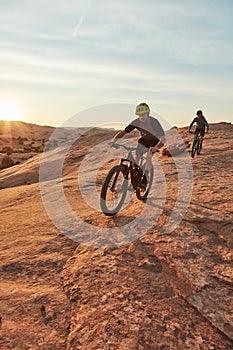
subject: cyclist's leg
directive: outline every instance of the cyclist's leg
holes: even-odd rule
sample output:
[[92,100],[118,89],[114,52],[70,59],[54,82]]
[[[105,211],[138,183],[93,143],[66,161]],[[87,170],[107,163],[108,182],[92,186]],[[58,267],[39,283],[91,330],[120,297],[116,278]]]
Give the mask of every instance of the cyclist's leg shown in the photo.
[[136,151],[136,153],[135,162],[138,166],[139,164],[140,159],[145,152],[147,152],[148,149],[147,148],[144,144],[144,139],[142,138],[141,137],[138,141],[138,143]]
[[149,173],[149,171],[151,170],[152,164],[152,160],[153,154],[154,153],[150,152],[147,151],[146,163],[145,168],[145,172]]
[[200,130],[200,145],[202,149],[202,147],[203,141],[205,133],[205,129],[204,128]]
[[147,146],[147,154],[146,159],[145,172],[144,172],[147,179],[153,165],[152,166],[152,161],[153,153],[149,151],[150,147],[155,147],[156,145],[159,141],[158,140],[154,140],[152,141],[148,141]]
[[[196,126],[195,135],[199,136],[201,132],[201,130],[198,126],[197,128]],[[198,138],[201,139],[201,137]]]
[[[138,143],[136,151],[136,156],[135,160],[136,164],[139,164],[140,160],[144,153],[148,152],[147,140],[140,138],[138,141]],[[138,185],[138,187],[145,188],[146,188],[146,186],[147,180],[146,180],[148,176],[149,170],[147,170],[149,166],[147,162],[148,162],[146,157],[146,162],[144,167],[143,165],[143,173],[145,174]]]
[[140,155],[136,154],[135,161],[136,164],[138,165],[140,159]]
[[144,139],[145,138],[141,138],[138,140],[138,144],[136,152],[136,159],[139,163],[140,156],[141,158],[144,153],[147,153],[145,166],[143,170],[148,173],[150,170],[152,166],[152,158],[153,154],[150,152],[148,152],[148,151],[150,147],[153,147],[158,143],[153,140],[152,141]]
[[149,141],[148,140],[147,147],[148,148],[147,151],[146,166],[146,170],[150,171],[152,166],[152,161],[153,153],[149,151],[150,147],[155,147],[159,142],[159,140],[157,139]]
[[198,137],[200,130],[198,126],[197,126],[195,130],[194,135],[192,146],[191,155],[193,159],[197,150],[198,152],[198,149],[199,137]]

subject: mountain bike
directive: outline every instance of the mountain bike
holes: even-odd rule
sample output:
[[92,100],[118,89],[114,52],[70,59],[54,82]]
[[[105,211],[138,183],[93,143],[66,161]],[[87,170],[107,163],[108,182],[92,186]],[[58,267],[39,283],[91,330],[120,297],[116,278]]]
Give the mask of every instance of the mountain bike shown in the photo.
[[[195,134],[194,136],[191,152],[191,157],[194,158],[195,154],[200,155],[201,150],[202,146],[200,141],[200,137],[199,134]],[[192,133],[192,131],[189,132]]]
[[140,157],[139,164],[135,164],[134,158],[132,152],[136,150],[136,148],[126,146],[122,144],[115,144],[111,147],[119,148],[121,147],[127,150],[128,154],[125,158],[121,158],[120,164],[113,167],[109,172],[104,182],[101,190],[100,201],[100,206],[103,213],[108,216],[112,216],[118,213],[124,203],[126,196],[131,184],[133,189],[136,193],[137,198],[140,200],[145,201],[151,188],[154,174],[154,170],[152,166],[147,177],[144,172],[146,161],[146,156],[143,155]]

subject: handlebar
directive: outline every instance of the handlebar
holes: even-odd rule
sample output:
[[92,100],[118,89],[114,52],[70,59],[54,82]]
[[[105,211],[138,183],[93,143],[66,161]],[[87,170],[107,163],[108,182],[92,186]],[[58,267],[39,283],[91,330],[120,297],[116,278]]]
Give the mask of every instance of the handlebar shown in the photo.
[[[189,130],[189,133],[194,134],[196,132]],[[209,131],[209,129],[208,129],[204,132],[208,133]]]
[[[119,144],[116,143],[112,144],[112,148],[113,147],[117,149],[119,149],[121,147],[127,150],[128,151],[133,151],[137,149],[137,147],[132,147],[126,146],[122,144]],[[159,152],[159,150],[155,150],[157,151],[153,153],[153,152],[150,151],[150,152],[154,154],[154,153],[158,152]],[[149,149],[147,150],[149,151]]]
[[119,144],[115,143],[111,146],[117,149],[119,149],[121,147],[127,150],[128,151],[133,151],[137,149],[138,148],[133,147],[129,147],[122,144]]

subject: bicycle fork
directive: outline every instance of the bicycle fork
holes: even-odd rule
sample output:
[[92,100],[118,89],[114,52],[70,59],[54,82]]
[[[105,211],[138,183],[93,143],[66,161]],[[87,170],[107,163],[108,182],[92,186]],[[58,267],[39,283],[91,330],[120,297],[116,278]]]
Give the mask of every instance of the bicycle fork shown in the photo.
[[[120,171],[118,171],[115,176],[114,180],[110,189],[111,192],[116,193],[117,191],[116,192],[116,187],[115,187],[119,174]],[[124,172],[126,173],[124,175],[125,179],[128,179],[128,175],[129,171],[127,166],[125,164],[121,163],[122,166],[124,166],[125,170]]]

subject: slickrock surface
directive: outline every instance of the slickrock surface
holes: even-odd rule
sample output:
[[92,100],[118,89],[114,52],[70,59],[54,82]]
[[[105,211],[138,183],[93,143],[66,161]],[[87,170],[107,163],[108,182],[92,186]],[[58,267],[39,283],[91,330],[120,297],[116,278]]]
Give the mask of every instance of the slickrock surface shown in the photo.
[[[210,133],[206,135],[202,154],[192,160],[193,170],[193,193],[187,212],[180,224],[172,233],[166,233],[165,228],[175,204],[177,193],[177,169],[171,157],[157,156],[166,177],[166,194],[165,203],[159,194],[147,201],[148,211],[152,217],[156,206],[162,206],[161,215],[143,235],[132,242],[116,247],[99,249],[72,241],[59,232],[48,218],[41,201],[38,184],[23,185],[22,167],[16,166],[2,171],[1,194],[1,250],[0,271],[1,303],[0,307],[1,325],[0,346],[4,349],[83,349],[135,350],[178,349],[233,349],[233,273],[232,269],[233,227],[232,181],[233,177],[233,125],[226,123],[211,124]],[[96,131],[93,135],[84,136],[65,158],[63,185],[66,197],[73,210],[87,222],[98,228],[119,227],[139,216],[145,205],[135,199],[114,218],[109,218],[87,205],[77,189],[77,168],[89,148],[103,139],[103,131]],[[114,158],[101,167],[97,179],[97,189],[101,188],[101,183],[114,162]],[[38,167],[39,158],[25,162],[29,173]],[[187,142],[193,140],[185,128],[179,132]],[[93,192],[92,182],[86,187],[87,193]],[[9,176],[14,183],[10,189]],[[110,132],[105,138],[111,137]]]
[[69,332],[70,306],[62,290],[60,282],[60,274],[67,259],[73,254],[76,244],[56,231],[49,221],[42,204],[37,184],[1,190],[0,200],[1,204],[0,241],[0,292],[1,296],[0,311],[1,320],[0,339],[0,349],[7,349],[66,349],[66,338]]

